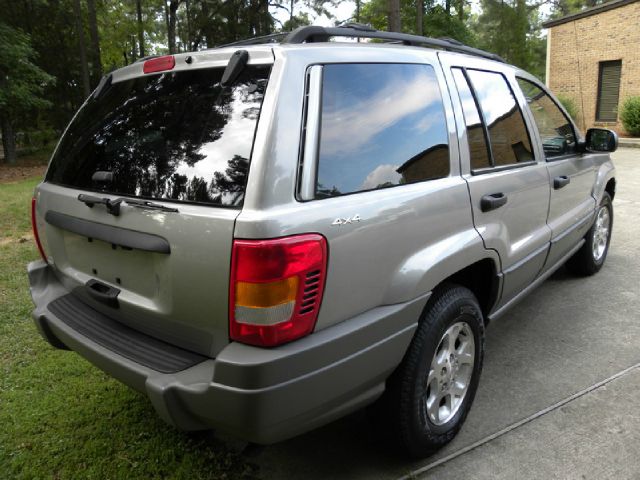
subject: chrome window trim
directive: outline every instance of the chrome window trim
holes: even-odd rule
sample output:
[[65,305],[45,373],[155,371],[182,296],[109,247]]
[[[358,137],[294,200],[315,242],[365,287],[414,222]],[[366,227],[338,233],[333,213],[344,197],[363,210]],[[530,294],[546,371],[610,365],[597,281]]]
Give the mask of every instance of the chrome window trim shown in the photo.
[[300,200],[304,201],[313,200],[315,196],[320,134],[322,90],[322,77],[323,67],[320,65],[314,65],[309,68],[308,73],[309,80],[307,97],[303,152],[302,161],[301,177],[299,193]]

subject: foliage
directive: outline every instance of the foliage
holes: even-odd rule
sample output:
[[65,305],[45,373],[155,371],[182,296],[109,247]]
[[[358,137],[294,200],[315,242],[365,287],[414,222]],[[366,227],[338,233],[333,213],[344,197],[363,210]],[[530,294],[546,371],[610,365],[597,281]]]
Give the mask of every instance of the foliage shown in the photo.
[[[436,4],[432,0],[424,4],[423,35],[437,38],[442,37],[452,38],[469,45],[475,45],[475,39],[473,34],[466,23],[457,16],[451,15],[442,5]],[[375,29],[388,30],[387,7],[387,0],[371,0],[362,6],[359,22],[372,25]],[[401,29],[404,33],[417,33],[416,16],[416,3],[411,0],[401,0],[400,5]]]
[[579,110],[578,106],[575,100],[571,97],[564,95],[560,94],[556,96],[560,102],[570,115],[572,119],[576,120],[578,118]]
[[51,103],[43,97],[43,91],[47,83],[51,83],[54,79],[34,63],[35,53],[31,45],[29,37],[20,31],[0,22],[0,121],[2,132],[2,140],[5,160],[9,163],[16,163],[15,127],[25,126],[27,117],[32,117],[35,109],[48,107]]
[[540,23],[539,4],[527,4],[527,0],[480,0],[482,13],[474,19],[473,28],[477,38],[479,47],[502,56],[507,62],[515,65],[541,78],[544,77],[546,44],[546,38],[542,37],[540,31]]
[[29,37],[18,30],[10,27],[0,22],[0,110],[5,114],[11,115],[17,112],[21,112],[36,108],[48,107],[51,103],[42,97],[43,90],[47,83],[52,82],[53,78],[33,63],[35,52],[31,46]]
[[626,132],[633,136],[640,136],[640,96],[634,96],[626,99],[623,104],[619,116]]

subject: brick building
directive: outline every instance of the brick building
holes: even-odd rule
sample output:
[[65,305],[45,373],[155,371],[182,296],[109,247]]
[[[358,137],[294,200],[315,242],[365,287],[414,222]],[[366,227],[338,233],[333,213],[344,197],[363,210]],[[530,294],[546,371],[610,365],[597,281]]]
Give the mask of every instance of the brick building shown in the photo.
[[615,0],[542,24],[548,30],[546,68],[546,82],[555,94],[573,99],[579,111],[576,121],[584,129],[597,126],[613,129],[624,135],[624,129],[618,118],[618,109],[629,96],[640,96],[640,0]]

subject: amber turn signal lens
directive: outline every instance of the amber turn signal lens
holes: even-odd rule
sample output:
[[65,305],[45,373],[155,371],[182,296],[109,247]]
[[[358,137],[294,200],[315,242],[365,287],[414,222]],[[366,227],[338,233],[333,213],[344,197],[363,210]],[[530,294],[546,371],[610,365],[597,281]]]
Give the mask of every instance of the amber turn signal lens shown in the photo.
[[264,283],[259,283],[237,282],[235,302],[236,306],[259,308],[271,307],[295,301],[298,289],[298,277],[294,276],[279,281]]

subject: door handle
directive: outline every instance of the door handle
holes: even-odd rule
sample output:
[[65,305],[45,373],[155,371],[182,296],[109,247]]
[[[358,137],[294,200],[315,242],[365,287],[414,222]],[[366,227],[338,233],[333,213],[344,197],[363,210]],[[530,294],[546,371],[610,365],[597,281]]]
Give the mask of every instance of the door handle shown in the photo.
[[570,179],[567,175],[564,175],[556,177],[553,180],[553,188],[557,190],[562,188],[569,184],[570,183]]
[[482,197],[480,202],[481,212],[487,212],[499,208],[507,203],[508,198],[505,194],[500,192],[500,193],[489,194]]

